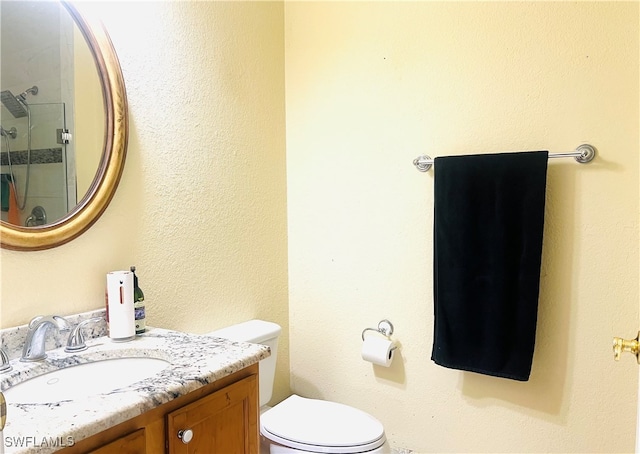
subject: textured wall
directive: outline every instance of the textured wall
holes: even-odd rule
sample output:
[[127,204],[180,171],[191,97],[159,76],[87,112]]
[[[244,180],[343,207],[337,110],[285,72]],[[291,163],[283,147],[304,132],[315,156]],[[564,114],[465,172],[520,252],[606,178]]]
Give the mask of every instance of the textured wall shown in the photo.
[[[333,2],[315,3],[287,2],[285,8],[291,379],[294,392],[331,399],[361,407],[381,419],[394,446],[429,452],[633,452],[637,366],[632,356],[614,364],[610,348],[613,335],[632,336],[638,327],[639,49],[638,2],[535,2]],[[595,144],[601,153],[596,162],[582,166],[569,159],[550,162],[537,342],[531,381],[523,383],[441,368],[430,362],[433,328],[432,269],[433,173],[419,173],[410,162],[419,154],[442,155],[545,149],[552,152],[569,151],[585,141]],[[390,369],[375,368],[360,359],[360,331],[389,317],[403,347]]]
[[193,332],[204,332],[258,316],[284,325],[280,364],[279,389],[275,395],[282,398],[288,390],[288,336],[285,153],[284,146],[284,78],[283,5],[279,3],[136,2],[109,2],[104,9],[106,23],[122,65],[130,103],[131,125],[129,148],[125,170],[114,200],[99,221],[77,240],[53,250],[29,253],[2,250],[2,327],[25,323],[34,315],[48,313],[67,314],[101,307],[104,303],[105,272],[136,264],[147,302],[148,324]]

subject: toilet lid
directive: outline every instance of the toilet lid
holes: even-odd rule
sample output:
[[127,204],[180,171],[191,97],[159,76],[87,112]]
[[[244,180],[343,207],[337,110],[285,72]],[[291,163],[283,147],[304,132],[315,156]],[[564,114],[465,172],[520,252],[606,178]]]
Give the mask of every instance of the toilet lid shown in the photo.
[[386,440],[382,424],[372,416],[362,411],[346,405],[320,400],[304,398],[296,395],[292,395],[273,408],[261,415],[261,431],[264,436],[285,446],[293,448],[326,453],[350,453],[363,452],[374,449],[382,445]]

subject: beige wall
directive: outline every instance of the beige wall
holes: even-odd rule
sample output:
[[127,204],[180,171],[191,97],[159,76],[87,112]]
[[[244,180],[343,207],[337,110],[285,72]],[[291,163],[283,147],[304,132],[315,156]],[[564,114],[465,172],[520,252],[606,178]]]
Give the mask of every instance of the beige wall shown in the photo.
[[147,300],[148,324],[193,332],[204,332],[254,317],[276,321],[284,327],[276,397],[283,398],[288,391],[288,333],[284,110],[283,3],[111,2],[104,7],[105,21],[122,65],[129,98],[131,128],[126,167],[114,200],[99,221],[77,240],[53,250],[28,253],[2,250],[1,327],[26,323],[33,315],[50,313],[69,314],[104,306],[105,272],[136,265]]
[[[285,8],[287,147],[291,365],[291,386],[297,393],[340,401],[365,409],[381,419],[394,446],[427,452],[632,452],[634,444],[637,367],[632,356],[614,364],[611,352],[612,335],[632,336],[638,327],[639,51],[638,3],[602,2],[392,2],[286,2]],[[519,150],[570,151],[585,141],[596,146],[601,154],[593,164],[580,165],[569,159],[550,162],[537,342],[531,381],[522,383],[437,367],[430,360],[433,333],[432,258],[433,172],[419,173],[410,162],[423,153],[434,156]],[[374,368],[360,359],[360,332],[385,317],[395,323],[395,337],[402,345],[400,355],[390,369]]]

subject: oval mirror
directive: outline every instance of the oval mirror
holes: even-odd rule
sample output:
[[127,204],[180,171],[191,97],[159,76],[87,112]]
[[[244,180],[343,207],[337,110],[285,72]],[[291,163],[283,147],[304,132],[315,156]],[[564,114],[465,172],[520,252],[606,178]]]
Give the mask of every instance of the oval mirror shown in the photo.
[[125,160],[128,136],[127,100],[123,76],[114,48],[102,23],[89,12],[91,2],[75,5],[69,2],[46,2],[36,1],[6,2],[1,3],[1,43],[0,86],[1,90],[0,127],[2,149],[0,154],[2,214],[0,225],[0,241],[2,248],[17,250],[42,250],[65,244],[87,230],[102,214],[113,197],[121,176]]

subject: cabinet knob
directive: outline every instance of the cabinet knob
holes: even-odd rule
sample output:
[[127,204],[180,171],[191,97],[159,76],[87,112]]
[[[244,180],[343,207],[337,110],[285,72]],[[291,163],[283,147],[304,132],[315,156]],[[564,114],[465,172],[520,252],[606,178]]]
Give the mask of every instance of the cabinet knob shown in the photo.
[[180,440],[185,444],[188,444],[193,438],[193,432],[190,428],[185,430],[180,430],[177,435]]
[[617,362],[623,352],[629,352],[635,355],[638,362],[640,365],[640,331],[635,339],[627,340],[618,337],[614,337],[613,344],[614,358]]

